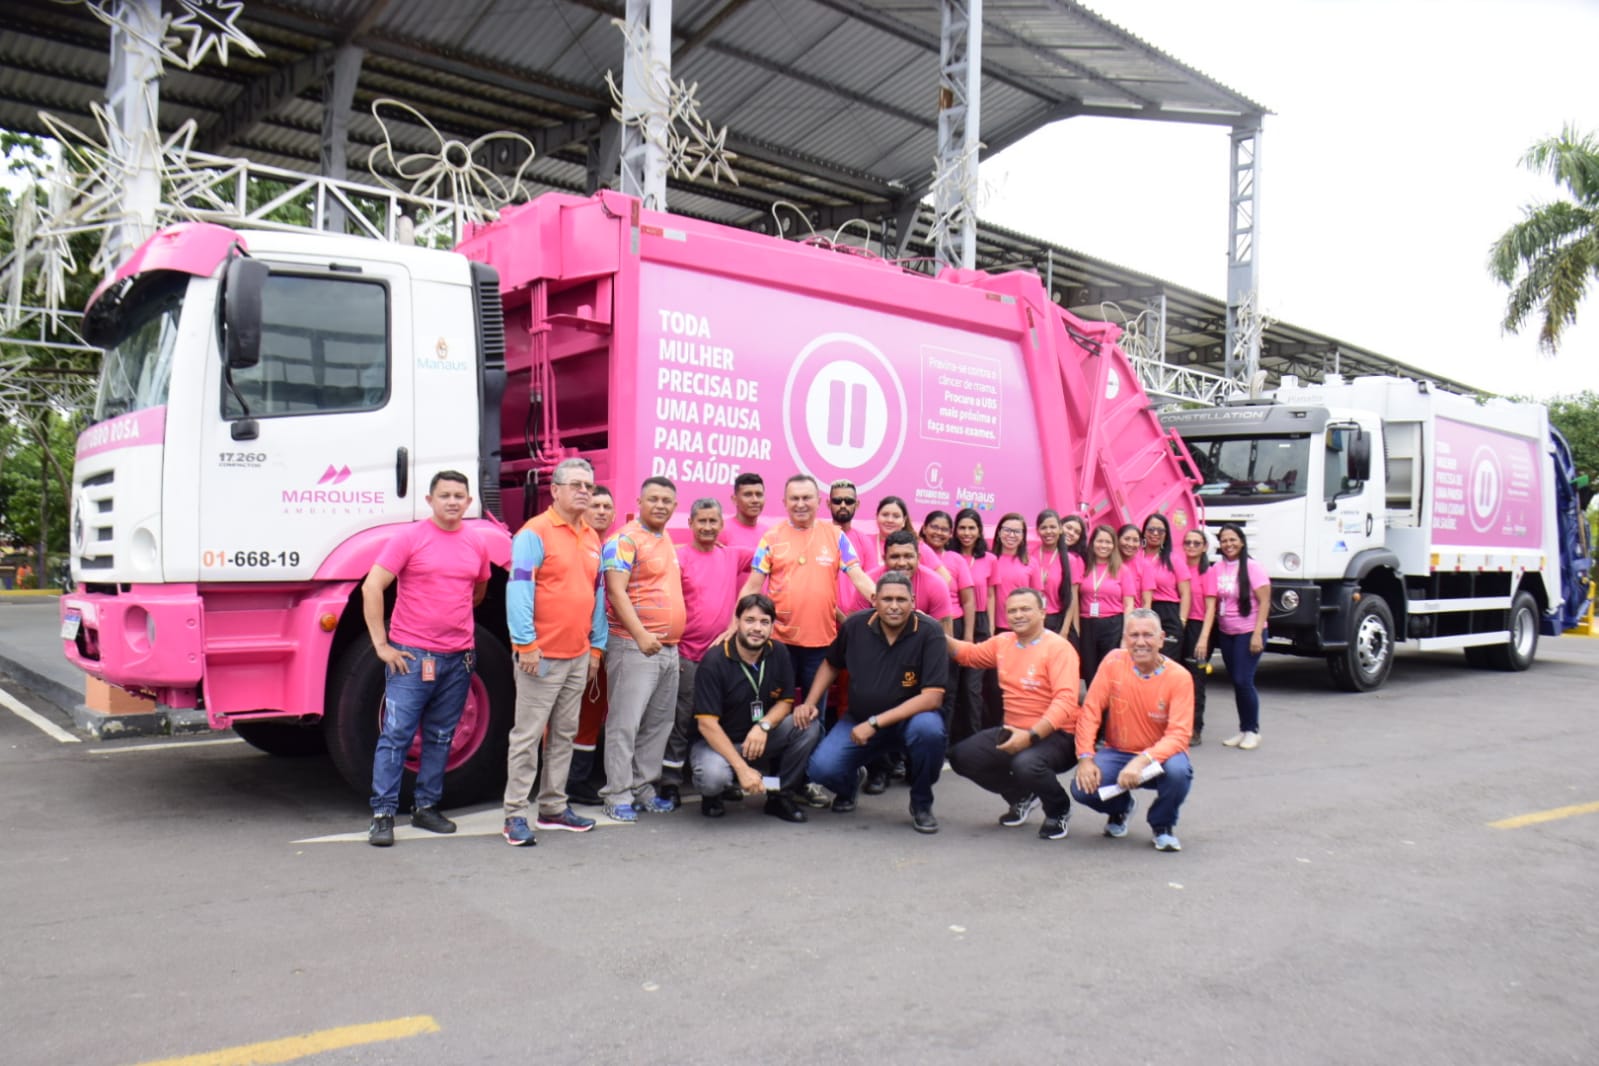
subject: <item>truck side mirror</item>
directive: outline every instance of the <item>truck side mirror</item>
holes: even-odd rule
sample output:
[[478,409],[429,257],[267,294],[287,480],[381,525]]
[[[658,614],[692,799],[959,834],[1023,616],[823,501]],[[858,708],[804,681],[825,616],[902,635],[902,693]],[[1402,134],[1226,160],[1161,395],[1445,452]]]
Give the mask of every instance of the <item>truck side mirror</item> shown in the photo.
[[230,370],[243,370],[256,366],[260,360],[263,290],[270,271],[264,263],[242,256],[235,256],[229,262],[225,272],[222,296],[225,363]]
[[1349,479],[1355,482],[1363,482],[1369,479],[1371,468],[1371,438],[1365,431],[1357,429],[1349,445],[1348,457]]

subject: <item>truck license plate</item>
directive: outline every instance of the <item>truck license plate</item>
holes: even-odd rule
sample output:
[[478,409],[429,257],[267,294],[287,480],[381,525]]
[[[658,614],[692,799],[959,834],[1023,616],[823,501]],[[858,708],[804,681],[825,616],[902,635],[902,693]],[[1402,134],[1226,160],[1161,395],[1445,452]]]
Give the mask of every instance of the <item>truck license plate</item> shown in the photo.
[[60,630],[61,640],[75,640],[81,626],[81,615],[77,613],[69,613],[63,619]]

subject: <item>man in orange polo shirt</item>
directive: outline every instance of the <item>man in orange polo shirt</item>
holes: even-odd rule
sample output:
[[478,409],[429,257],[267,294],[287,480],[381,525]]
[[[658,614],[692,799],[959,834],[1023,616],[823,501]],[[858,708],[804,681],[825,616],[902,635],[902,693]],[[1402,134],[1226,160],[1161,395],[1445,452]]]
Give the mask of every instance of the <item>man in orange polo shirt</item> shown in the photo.
[[1032,588],[1017,588],[1007,596],[1005,608],[1009,632],[998,634],[978,645],[951,638],[948,644],[953,661],[966,668],[996,669],[1003,700],[1003,725],[977,732],[952,748],[949,758],[952,771],[1003,797],[1010,807],[998,820],[1002,826],[1017,827],[1025,824],[1033,808],[1042,800],[1044,819],[1038,835],[1043,839],[1066,838],[1071,801],[1057,778],[1075,763],[1074,731],[1080,678],[1078,656],[1065,637],[1046,628],[1043,594]]
[[527,819],[531,791],[539,770],[539,746],[548,726],[543,786],[538,797],[537,827],[582,832],[591,829],[595,823],[572,812],[565,792],[584,689],[597,675],[608,632],[599,585],[601,546],[597,535],[583,521],[594,488],[592,466],[583,459],[567,459],[557,465],[552,475],[552,506],[525,524],[512,541],[512,570],[506,592],[507,623],[516,659],[516,714],[508,745],[508,779],[504,799],[504,838],[515,847],[536,843]]
[[[817,483],[810,475],[796,474],[785,482],[786,519],[767,530],[757,546],[751,573],[738,598],[766,589],[778,612],[773,638],[788,647],[800,695],[807,693],[819,666],[837,634],[837,575],[844,571],[869,603],[875,592],[850,541],[834,523],[816,518],[821,499]],[[738,620],[732,619],[724,636],[733,634]],[[817,707],[825,711],[825,694]]]
[[672,730],[679,675],[679,644],[684,629],[685,609],[678,557],[665,528],[676,508],[676,487],[665,477],[650,477],[643,482],[638,500],[638,516],[606,544],[602,554],[610,635],[604,658],[610,700],[605,729],[606,783],[601,793],[607,815],[620,823],[636,822],[639,812],[668,813],[677,804],[656,794],[665,748]]
[[[1165,639],[1159,616],[1152,609],[1140,608],[1127,613],[1122,647],[1112,652],[1102,662],[1077,718],[1078,764],[1071,794],[1078,802],[1109,815],[1104,834],[1117,839],[1127,836],[1127,819],[1137,805],[1131,791],[1136,788],[1153,789],[1158,795],[1148,815],[1156,850],[1176,852],[1182,848],[1175,834],[1180,808],[1190,790],[1193,772],[1187,753],[1193,722],[1193,680],[1183,665],[1160,654]],[[1095,754],[1094,743],[1103,716],[1106,746]],[[1098,791],[1108,782],[1125,791],[1102,799]]]

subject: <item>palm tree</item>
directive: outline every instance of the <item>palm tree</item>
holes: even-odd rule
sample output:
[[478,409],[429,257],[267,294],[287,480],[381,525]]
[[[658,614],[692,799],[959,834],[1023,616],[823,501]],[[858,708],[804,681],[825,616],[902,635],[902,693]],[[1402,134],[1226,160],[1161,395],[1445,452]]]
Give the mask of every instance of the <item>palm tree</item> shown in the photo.
[[1569,193],[1569,198],[1523,208],[1524,219],[1507,230],[1491,247],[1488,266],[1492,275],[1510,289],[1502,328],[1515,333],[1532,316],[1541,313],[1538,344],[1546,353],[1556,353],[1564,330],[1575,323],[1577,310],[1591,280],[1599,274],[1599,140],[1567,124],[1559,136],[1538,142],[1527,151],[1521,163],[1530,170],[1547,173]]

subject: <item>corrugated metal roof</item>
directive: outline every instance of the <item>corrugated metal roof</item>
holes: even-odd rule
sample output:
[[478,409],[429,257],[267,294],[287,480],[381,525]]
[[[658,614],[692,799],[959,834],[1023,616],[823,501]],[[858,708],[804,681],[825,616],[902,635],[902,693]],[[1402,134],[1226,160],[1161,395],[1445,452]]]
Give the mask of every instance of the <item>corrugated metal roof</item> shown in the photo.
[[[703,117],[728,129],[738,186],[672,181],[668,199],[678,212],[772,231],[774,203],[786,201],[836,224],[856,214],[883,223],[906,197],[919,199],[930,178],[936,147],[940,8],[930,0],[677,0],[674,12],[674,76],[696,84]],[[505,128],[532,136],[568,121],[600,126],[610,121],[606,70],[620,78],[624,40],[611,20],[625,14],[624,0],[246,0],[238,24],[265,53],[259,59],[233,49],[227,68],[212,60],[196,71],[169,70],[161,86],[163,129],[194,117],[203,130],[244,93],[269,94],[300,62],[349,40],[367,50],[348,131],[351,176],[360,176],[383,131],[369,113],[373,100],[390,96],[418,108],[446,136],[468,141]],[[1223,126],[1258,121],[1265,108],[1069,0],[984,0],[982,138],[993,152],[1048,122],[1078,114],[1205,122]],[[0,41],[0,127],[43,133],[36,111],[48,108],[92,133],[89,104],[104,97],[109,33],[86,9],[45,0],[9,0]],[[1131,314],[1151,304],[1151,292],[1166,293],[1169,358],[1190,365],[1219,368],[1224,305],[1219,299],[987,225],[980,241],[980,266],[1053,265],[1057,294],[1076,311],[1097,318],[1106,293]],[[322,86],[311,80],[296,94],[265,109],[216,150],[287,169],[314,171],[321,150]],[[1281,323],[1267,330],[1263,362],[1272,373],[1314,374],[1319,363],[1333,357],[1346,372],[1405,369],[1372,352]],[[537,156],[525,175],[531,188],[585,188],[587,140],[578,136]],[[433,136],[419,126],[390,121],[389,132],[399,153],[427,150]],[[913,242],[910,255],[930,250]]]

